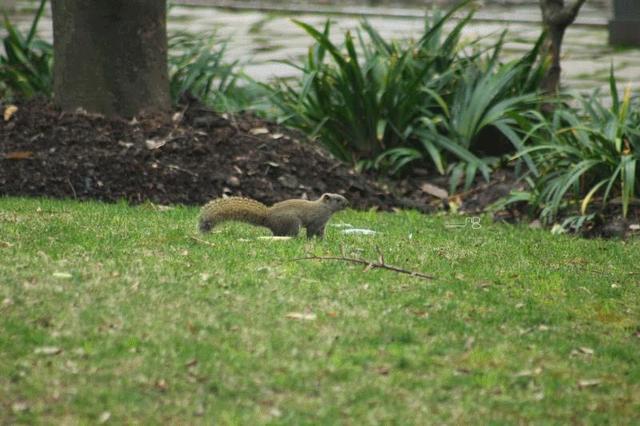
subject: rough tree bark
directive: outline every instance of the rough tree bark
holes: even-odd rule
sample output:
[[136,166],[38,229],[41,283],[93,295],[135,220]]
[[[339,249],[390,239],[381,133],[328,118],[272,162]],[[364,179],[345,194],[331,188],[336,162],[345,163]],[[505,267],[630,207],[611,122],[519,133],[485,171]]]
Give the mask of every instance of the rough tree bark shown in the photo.
[[609,43],[615,45],[623,45],[640,46],[640,2],[637,0],[613,0],[613,16],[609,23]]
[[52,7],[54,38],[54,102],[65,110],[84,109],[89,112],[130,117],[143,111],[152,112],[169,111],[170,103],[167,62],[166,0],[52,0]]
[[15,8],[15,0],[3,0],[0,4],[0,12],[7,12],[7,13],[11,11]]
[[545,93],[554,94],[558,91],[560,84],[561,67],[560,63],[562,42],[567,27],[573,23],[581,7],[587,0],[574,0],[571,4],[565,5],[565,0],[540,0],[540,5],[542,13],[543,24],[547,34],[547,38],[545,44],[545,56],[551,58],[551,65],[542,83],[542,89]]

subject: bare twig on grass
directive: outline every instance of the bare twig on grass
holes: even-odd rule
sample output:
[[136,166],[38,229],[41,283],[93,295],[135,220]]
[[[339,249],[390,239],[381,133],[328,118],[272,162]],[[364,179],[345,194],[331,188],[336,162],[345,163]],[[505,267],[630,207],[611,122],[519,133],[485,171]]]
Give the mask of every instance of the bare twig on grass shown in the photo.
[[188,236],[193,240],[199,243],[204,244],[211,247],[216,247],[216,245],[207,241],[204,240],[196,237],[192,235]]
[[[310,260],[333,260],[365,265],[364,272],[374,269],[383,269],[416,277],[428,280],[432,280],[436,278],[434,276],[415,271],[405,269],[388,264],[385,262],[384,255],[381,250],[377,247],[378,255],[378,262],[370,261],[365,259],[348,257],[344,256],[343,248],[341,247],[342,256],[310,256],[290,259],[293,261]],[[207,245],[211,247],[216,247],[214,244],[191,235],[189,237],[196,242]]]
[[291,259],[294,261],[307,260],[330,260],[341,261],[358,264],[365,265],[365,271],[373,269],[384,269],[399,273],[406,274],[416,277],[428,280],[434,280],[434,276],[415,271],[408,270],[391,265],[385,263],[383,254],[379,250],[379,258],[378,262],[375,262],[364,259],[341,256],[310,256]]

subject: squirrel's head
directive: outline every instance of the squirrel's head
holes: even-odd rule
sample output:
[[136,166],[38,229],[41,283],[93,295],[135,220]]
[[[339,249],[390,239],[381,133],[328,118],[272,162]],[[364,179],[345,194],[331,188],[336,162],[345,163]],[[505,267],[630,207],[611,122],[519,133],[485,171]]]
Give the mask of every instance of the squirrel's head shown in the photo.
[[325,193],[320,197],[320,201],[325,205],[332,211],[338,211],[346,208],[349,204],[347,199],[341,195],[332,193]]

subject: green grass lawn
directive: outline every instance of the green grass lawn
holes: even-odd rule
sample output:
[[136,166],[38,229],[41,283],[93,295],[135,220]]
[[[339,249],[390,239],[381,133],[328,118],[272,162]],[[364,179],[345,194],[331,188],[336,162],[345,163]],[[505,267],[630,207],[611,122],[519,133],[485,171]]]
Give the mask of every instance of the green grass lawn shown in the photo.
[[[152,205],[137,206],[0,198],[0,424],[190,423],[243,424],[270,423],[298,424],[585,423],[639,424],[640,418],[640,243],[580,239],[483,221],[481,229],[445,227],[453,218],[405,212],[393,214],[348,211],[337,214],[329,223],[371,228],[381,233],[373,236],[344,235],[339,227],[329,226],[324,240],[260,240],[270,231],[232,223],[203,238],[195,234],[197,208],[160,209]],[[342,255],[377,260],[379,247],[389,264],[434,275],[434,281],[343,262],[290,260],[305,255]]]

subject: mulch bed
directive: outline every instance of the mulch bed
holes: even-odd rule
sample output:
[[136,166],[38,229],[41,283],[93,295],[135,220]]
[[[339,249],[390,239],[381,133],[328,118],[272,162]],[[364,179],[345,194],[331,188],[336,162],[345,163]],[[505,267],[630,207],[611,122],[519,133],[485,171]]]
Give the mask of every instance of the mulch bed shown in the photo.
[[[190,105],[175,113],[172,119],[144,117],[128,121],[81,113],[66,113],[58,110],[45,101],[36,100],[18,104],[18,111],[6,122],[0,119],[0,195],[25,196],[45,196],[57,198],[93,199],[111,202],[121,200],[136,203],[148,201],[160,204],[180,203],[190,205],[199,205],[224,194],[248,196],[269,204],[288,198],[317,197],[325,191],[345,194],[355,208],[377,208],[387,210],[408,203],[370,177],[360,174],[334,160],[314,145],[300,142],[303,137],[297,133],[247,114],[228,117],[218,115],[196,104]],[[413,202],[427,210],[428,196]]]

